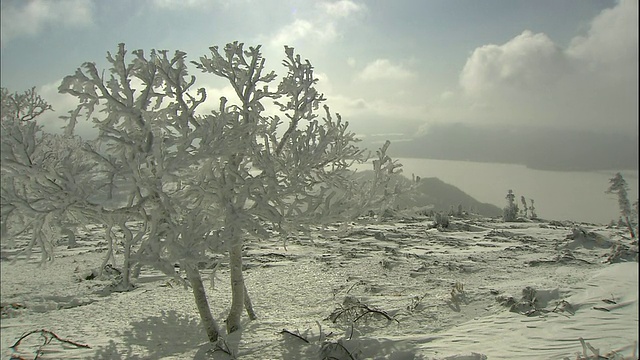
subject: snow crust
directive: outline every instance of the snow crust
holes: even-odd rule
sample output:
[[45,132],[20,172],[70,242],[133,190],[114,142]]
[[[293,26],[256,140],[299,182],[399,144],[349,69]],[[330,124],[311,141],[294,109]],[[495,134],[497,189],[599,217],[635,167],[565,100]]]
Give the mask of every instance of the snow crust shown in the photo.
[[[581,224],[582,233],[573,231],[577,224],[540,222],[504,223],[500,220],[475,218],[453,219],[449,230],[431,229],[431,218],[396,220],[379,224],[353,223],[347,231],[312,229],[311,236],[288,240],[286,250],[281,241],[250,241],[244,246],[245,279],[259,319],[251,322],[245,316],[242,330],[225,338],[225,345],[240,359],[320,359],[323,351],[338,351],[338,343],[355,359],[574,359],[583,352],[580,337],[604,354],[615,352],[627,359],[638,353],[638,275],[637,252],[623,229]],[[0,337],[2,359],[18,355],[31,360],[40,348],[42,359],[226,359],[230,356],[208,344],[190,291],[162,273],[144,267],[133,291],[125,292],[103,291],[112,281],[107,277],[85,280],[101,262],[106,250],[102,228],[88,228],[77,236],[79,248],[57,247],[55,261],[41,265],[37,254],[30,260],[18,255],[18,249],[2,248],[1,275],[2,316]],[[230,305],[228,263],[223,259],[207,291],[214,317],[223,320]],[[42,348],[43,338],[35,334],[23,339],[17,349],[10,348],[24,333],[41,328],[92,348],[80,348],[54,341]],[[380,311],[353,321],[344,313],[333,321],[330,316],[354,301]],[[611,264],[604,263],[617,243],[634,250],[637,257]],[[205,278],[212,276],[212,269],[202,269]],[[534,294],[534,302],[526,303],[526,294]]]

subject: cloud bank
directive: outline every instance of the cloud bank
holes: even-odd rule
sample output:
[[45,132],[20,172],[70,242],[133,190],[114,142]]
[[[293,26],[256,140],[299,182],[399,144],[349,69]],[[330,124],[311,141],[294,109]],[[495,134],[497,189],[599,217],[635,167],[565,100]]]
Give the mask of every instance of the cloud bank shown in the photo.
[[8,42],[16,38],[34,35],[53,27],[60,26],[72,28],[84,27],[90,25],[93,21],[93,6],[90,0],[59,0],[55,1],[37,0],[30,0],[26,1],[3,1],[1,7],[0,15],[1,19],[0,26],[0,42],[3,46]]
[[638,2],[634,0],[622,0],[613,8],[605,10],[592,20],[588,33],[574,38],[564,50],[545,34],[526,30],[502,45],[491,44],[478,47],[472,52],[460,74],[459,83],[461,92],[459,101],[466,104],[467,114],[459,114],[459,118],[478,123],[518,125],[549,125],[572,129],[590,128],[610,132],[625,133],[638,131]]
[[280,49],[283,45],[293,46],[300,41],[317,42],[324,44],[331,42],[341,35],[339,28],[346,21],[352,21],[354,16],[367,10],[365,5],[349,0],[342,0],[334,2],[323,1],[317,3],[314,9],[305,15],[299,14],[295,7],[292,11],[294,18],[291,22],[281,27],[267,37],[271,46]]
[[366,81],[373,81],[385,79],[390,80],[401,80],[409,78],[413,76],[412,72],[404,68],[402,65],[394,64],[389,59],[376,59],[365,67],[357,76],[358,79]]

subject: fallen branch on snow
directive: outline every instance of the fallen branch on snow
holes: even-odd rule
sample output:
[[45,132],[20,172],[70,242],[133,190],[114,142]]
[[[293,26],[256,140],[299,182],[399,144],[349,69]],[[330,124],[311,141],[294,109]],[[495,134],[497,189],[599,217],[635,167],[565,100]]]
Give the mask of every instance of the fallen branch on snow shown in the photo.
[[307,343],[309,343],[309,340],[308,340],[302,336],[298,334],[285,329],[284,329],[280,332],[283,334],[288,334],[298,338]]
[[13,345],[9,347],[15,351],[19,350],[16,348],[20,345],[21,341],[33,334],[39,333],[44,339],[44,343],[40,346],[36,352],[36,360],[41,353],[43,347],[51,343],[52,340],[55,339],[63,343],[67,343],[80,348],[92,348],[88,345],[78,343],[71,340],[63,339],[56,334],[50,331],[43,329],[38,330],[34,330],[23,335],[13,344]]
[[331,313],[328,318],[335,324],[339,318],[345,317],[353,323],[355,323],[362,318],[368,315],[379,315],[390,321],[395,321],[399,323],[400,322],[385,311],[373,308],[366,304],[351,296],[346,296],[342,305]]

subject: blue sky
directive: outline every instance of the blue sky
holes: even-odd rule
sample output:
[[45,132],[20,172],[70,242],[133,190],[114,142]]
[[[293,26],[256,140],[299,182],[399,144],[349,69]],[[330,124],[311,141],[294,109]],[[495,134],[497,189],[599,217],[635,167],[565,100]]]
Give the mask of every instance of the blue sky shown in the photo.
[[[54,107],[57,113],[49,115],[47,128],[52,130],[62,123],[54,118],[74,106],[74,100],[55,93],[63,76],[71,74],[85,61],[96,62],[104,68],[106,51],[114,52],[121,41],[129,49],[153,49],[184,50],[192,60],[209,53],[208,47],[237,40],[250,45],[262,44],[268,67],[280,72],[284,44],[292,46],[315,66],[320,89],[328,99],[327,104],[351,123],[353,129],[361,135],[400,133],[410,135],[425,133],[433,125],[462,123],[491,126],[538,126],[626,133],[638,133],[638,0],[578,0],[424,0],[341,0],[337,1],[251,0],[39,0],[17,1],[1,0],[1,85],[13,91],[21,91],[34,86]],[[212,99],[232,94],[228,86],[209,76],[199,76],[198,85],[206,88]]]

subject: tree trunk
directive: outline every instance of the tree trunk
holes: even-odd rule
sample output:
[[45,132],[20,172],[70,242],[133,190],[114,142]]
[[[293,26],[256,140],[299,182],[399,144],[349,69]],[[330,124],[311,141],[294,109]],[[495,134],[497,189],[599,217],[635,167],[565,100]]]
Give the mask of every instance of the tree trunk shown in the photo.
[[116,266],[115,265],[115,258],[113,249],[112,226],[108,224],[105,235],[107,241],[108,247],[107,255],[106,256],[103,261],[99,270],[99,275],[97,276],[102,276],[103,273],[106,265],[109,263],[109,260],[112,260],[112,265]]
[[127,291],[132,289],[130,280],[131,256],[131,244],[127,242],[124,245],[124,260],[122,274],[122,283],[123,289]]
[[73,248],[77,247],[77,244],[74,232],[71,230],[67,228],[63,228],[61,231],[61,232],[62,235],[66,235],[68,238],[68,248]]
[[135,279],[138,279],[140,274],[142,265],[141,263],[137,263],[134,267],[132,272],[131,277]]
[[632,225],[629,217],[627,216],[625,216],[625,219],[627,227],[630,233],[631,238],[634,239],[636,238],[636,235]]
[[218,341],[219,332],[219,328],[211,313],[204,287],[198,268],[190,264],[183,264],[186,271],[187,277],[192,287],[196,305],[198,309],[201,320],[208,338],[211,343]]
[[245,309],[250,320],[256,320],[257,316],[253,308],[253,306],[247,290],[246,283],[244,285],[244,303]]
[[231,243],[229,248],[230,268],[231,291],[232,295],[232,301],[229,314],[227,318],[227,333],[231,333],[240,329],[240,325],[241,315],[245,306],[245,288],[242,270],[242,243],[241,239],[235,237],[229,240]]

